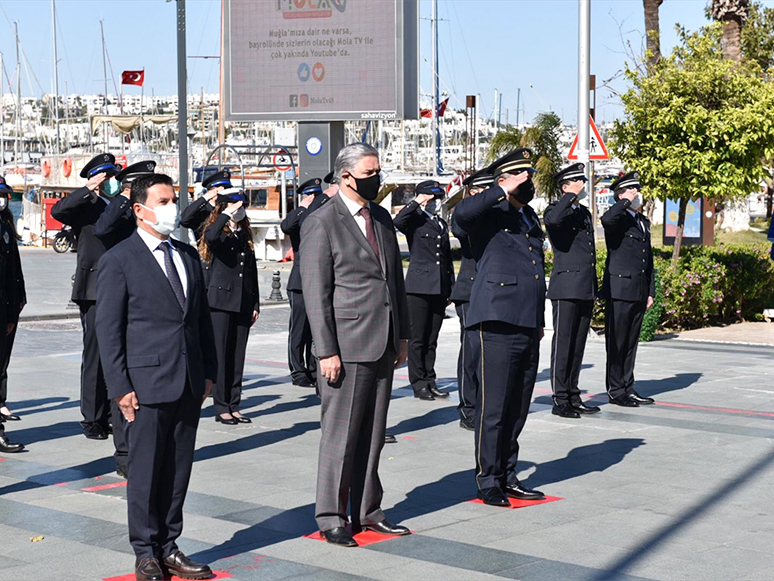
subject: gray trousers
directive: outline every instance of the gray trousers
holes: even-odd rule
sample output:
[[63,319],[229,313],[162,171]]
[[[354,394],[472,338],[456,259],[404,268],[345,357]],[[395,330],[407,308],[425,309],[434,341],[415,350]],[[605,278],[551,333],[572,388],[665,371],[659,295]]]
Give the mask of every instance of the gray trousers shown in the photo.
[[343,362],[341,375],[337,383],[332,385],[324,379],[318,364],[318,382],[321,399],[321,439],[319,452],[315,516],[320,532],[345,526],[347,522],[347,504],[349,499],[353,527],[380,522],[385,518],[381,505],[383,491],[378,474],[380,456],[383,446],[393,377],[395,354],[390,343],[380,360],[370,363]]

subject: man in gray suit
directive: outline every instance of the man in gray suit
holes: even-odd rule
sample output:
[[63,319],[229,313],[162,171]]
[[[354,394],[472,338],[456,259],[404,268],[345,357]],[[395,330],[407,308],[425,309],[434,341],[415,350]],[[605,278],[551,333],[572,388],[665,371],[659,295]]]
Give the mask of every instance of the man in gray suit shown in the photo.
[[[410,534],[407,528],[389,523],[381,508],[383,491],[378,474],[379,457],[383,446],[394,369],[406,361],[409,323],[401,257],[392,221],[388,212],[373,202],[380,188],[380,164],[377,150],[368,144],[358,143],[344,147],[335,160],[334,173],[341,193],[306,219],[302,226],[300,261],[302,285],[318,368],[317,376],[321,399],[321,438],[318,467],[316,513],[317,525],[327,542],[343,546],[358,546],[352,535],[364,529],[387,535]],[[348,496],[352,515],[352,533],[346,529]]]

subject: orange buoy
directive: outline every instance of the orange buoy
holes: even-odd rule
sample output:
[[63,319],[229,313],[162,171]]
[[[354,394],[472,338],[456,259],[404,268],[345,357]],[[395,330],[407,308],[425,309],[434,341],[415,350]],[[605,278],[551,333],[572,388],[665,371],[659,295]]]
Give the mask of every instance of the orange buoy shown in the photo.
[[50,176],[51,172],[51,164],[49,160],[44,160],[42,164],[42,171],[43,177],[47,178]]
[[70,177],[72,170],[72,159],[68,157],[63,160],[63,173],[65,177]]

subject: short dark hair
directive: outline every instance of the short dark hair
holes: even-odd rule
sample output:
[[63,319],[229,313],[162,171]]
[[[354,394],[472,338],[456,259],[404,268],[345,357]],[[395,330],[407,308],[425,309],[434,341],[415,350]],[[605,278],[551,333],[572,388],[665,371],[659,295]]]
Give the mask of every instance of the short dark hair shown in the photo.
[[136,179],[132,182],[131,189],[130,200],[132,204],[137,203],[144,205],[147,200],[147,192],[149,188],[160,184],[173,186],[173,182],[172,178],[165,174],[156,173],[140,177]]

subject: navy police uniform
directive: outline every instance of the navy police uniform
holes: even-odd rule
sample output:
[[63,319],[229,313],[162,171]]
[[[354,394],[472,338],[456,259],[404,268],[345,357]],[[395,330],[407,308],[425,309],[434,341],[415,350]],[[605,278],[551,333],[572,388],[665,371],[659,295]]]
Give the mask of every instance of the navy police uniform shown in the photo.
[[[454,284],[450,298],[454,303],[460,323],[460,347],[457,366],[457,379],[459,402],[460,426],[470,430],[474,429],[475,406],[477,390],[477,380],[476,371],[478,363],[472,356],[471,340],[477,340],[475,333],[466,330],[466,319],[470,301],[471,291],[476,275],[476,265],[467,233],[458,226],[456,218],[452,214],[451,227],[452,233],[459,240],[461,249],[461,262],[459,271]],[[469,176],[462,183],[467,189],[467,196],[471,196],[492,186],[494,179],[489,169],[485,168]]]
[[[254,311],[260,312],[257,267],[249,227],[245,222],[240,223],[235,232],[228,227],[230,216],[222,211],[211,224],[205,227],[202,235],[210,253],[210,274],[207,295],[210,308],[218,363],[217,379],[213,387],[213,398],[217,421],[223,421],[219,414],[231,414],[238,411],[241,400],[243,374],[247,344]],[[242,192],[238,190],[231,194],[221,193],[216,199],[216,210],[241,199],[246,207],[246,201]],[[238,421],[225,421],[234,424]]]
[[[548,289],[548,298],[552,301],[553,313],[553,334],[551,354],[551,383],[554,407],[551,413],[565,417],[579,418],[581,413],[597,413],[599,408],[582,404],[578,383],[597,290],[595,239],[591,213],[587,208],[579,203],[579,195],[568,191],[557,201],[550,203],[544,213],[544,223],[554,251],[554,263]],[[568,182],[587,181],[582,162],[565,168],[553,177],[558,189]]]
[[127,191],[127,195],[117,195],[100,216],[93,228],[94,235],[101,240],[108,250],[120,242],[130,237],[136,228],[136,222],[128,192],[133,181],[140,177],[155,173],[156,162],[151,160],[135,163],[121,170],[114,178],[120,182],[122,192]]
[[[209,202],[203,193],[200,197],[190,204],[181,212],[180,225],[193,231],[197,241],[201,236],[201,228],[215,206]],[[205,190],[223,189],[232,187],[231,180],[231,174],[228,169],[224,169],[209,176],[202,181],[202,186]]]
[[[71,299],[79,306],[83,332],[83,348],[81,372],[81,393],[80,404],[86,436],[93,439],[107,439],[110,405],[100,359],[95,328],[98,264],[106,249],[104,242],[94,234],[94,226],[111,201],[83,186],[61,199],[53,207],[51,213],[53,218],[72,227],[78,241],[76,271]],[[113,154],[105,153],[96,156],[87,163],[80,173],[80,177],[89,179],[101,173],[113,178],[121,169],[115,162]]]
[[606,263],[601,295],[606,301],[605,333],[607,354],[606,386],[610,402],[632,408],[640,404],[654,403],[652,399],[639,396],[634,389],[634,368],[639,337],[648,299],[655,296],[655,280],[651,242],[650,223],[642,214],[633,210],[629,200],[620,198],[619,194],[629,188],[641,189],[638,172],[631,172],[619,178],[611,184],[616,202],[601,218],[604,229],[608,255]]
[[[416,397],[425,400],[448,397],[448,393],[439,391],[436,384],[435,362],[438,337],[454,281],[454,269],[452,264],[448,225],[434,212],[429,212],[413,200],[396,215],[393,221],[396,228],[406,235],[410,253],[410,262],[405,280],[411,335],[408,347],[408,364],[409,378]],[[438,182],[429,180],[418,184],[415,191],[417,195],[429,194],[436,198],[427,202],[437,207],[445,192]]]
[[289,236],[294,253],[294,259],[287,285],[288,296],[291,310],[289,324],[288,347],[288,363],[293,384],[304,387],[313,387],[316,383],[316,361],[312,353],[312,335],[306,312],[302,290],[299,255],[301,226],[306,218],[328,201],[329,197],[323,193],[320,178],[313,178],[300,185],[297,193],[307,196],[315,196],[309,207],[299,206],[288,213],[280,226],[283,232]]
[[[506,495],[527,499],[542,499],[542,493],[525,489],[519,481],[516,472],[519,449],[518,438],[526,421],[537,372],[540,341],[544,324],[545,282],[543,244],[544,237],[537,214],[527,205],[534,194],[534,184],[529,179],[510,196],[498,184],[474,196],[462,200],[455,209],[456,224],[468,234],[477,267],[476,278],[472,288],[466,322],[468,329],[479,335],[474,347],[474,358],[479,362],[475,428],[476,448],[476,482],[480,497],[486,503],[498,506],[509,506]],[[532,152],[520,148],[490,165],[496,181],[501,174],[513,175],[525,171],[534,172],[531,163]],[[524,205],[518,210],[511,198]]]

